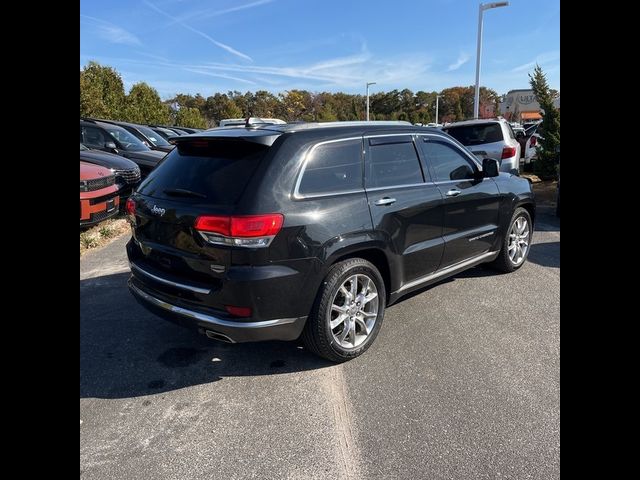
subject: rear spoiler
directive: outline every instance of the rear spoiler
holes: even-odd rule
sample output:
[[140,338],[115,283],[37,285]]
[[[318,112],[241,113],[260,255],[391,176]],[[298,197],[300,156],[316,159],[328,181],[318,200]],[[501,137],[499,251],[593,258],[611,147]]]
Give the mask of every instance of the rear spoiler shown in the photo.
[[235,129],[228,129],[224,128],[219,130],[211,130],[183,136],[172,137],[171,139],[174,144],[186,143],[196,141],[214,141],[218,140],[235,141],[240,141],[259,144],[267,146],[271,146],[275,141],[283,132],[265,129],[253,129],[251,130],[243,128]]

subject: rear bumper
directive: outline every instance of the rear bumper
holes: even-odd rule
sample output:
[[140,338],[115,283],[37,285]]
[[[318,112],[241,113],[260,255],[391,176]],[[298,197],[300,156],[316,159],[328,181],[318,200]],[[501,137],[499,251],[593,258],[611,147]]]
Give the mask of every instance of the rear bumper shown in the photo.
[[515,175],[519,175],[520,160],[517,154],[515,156],[500,160],[500,164],[499,171],[509,173]]
[[150,311],[162,318],[187,327],[201,329],[210,337],[237,343],[271,340],[283,340],[288,341],[298,339],[306,322],[306,317],[273,319],[261,321],[242,322],[225,319],[169,303],[145,291],[133,283],[133,276],[128,282],[130,291],[138,302]]

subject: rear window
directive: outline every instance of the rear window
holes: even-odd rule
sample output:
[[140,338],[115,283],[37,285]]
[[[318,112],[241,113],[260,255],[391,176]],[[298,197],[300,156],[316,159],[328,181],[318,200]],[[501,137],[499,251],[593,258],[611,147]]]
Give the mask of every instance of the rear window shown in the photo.
[[362,189],[362,177],[361,140],[348,140],[324,143],[315,147],[307,160],[302,178],[297,192],[303,195],[312,195],[344,192]]
[[[222,140],[206,141],[196,142],[180,142],[149,175],[138,189],[142,194],[160,198],[182,198],[219,205],[231,205],[236,203],[239,199],[269,147],[254,143]],[[190,191],[195,195],[176,195],[175,190]],[[167,193],[167,190],[175,192]]]
[[490,123],[486,124],[469,125],[446,128],[444,131],[456,139],[465,146],[469,146],[490,143],[499,142],[504,140],[500,124],[498,123]]

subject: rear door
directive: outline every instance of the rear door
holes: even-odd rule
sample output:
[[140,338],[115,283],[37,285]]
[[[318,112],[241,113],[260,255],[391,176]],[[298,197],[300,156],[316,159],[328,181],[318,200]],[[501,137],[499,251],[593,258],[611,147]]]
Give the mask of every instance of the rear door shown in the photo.
[[374,228],[384,233],[402,271],[398,273],[404,284],[435,271],[439,266],[443,251],[442,227],[444,215],[442,195],[437,187],[432,183],[428,172],[424,172],[416,149],[413,134],[393,135],[365,136],[365,187]]
[[495,182],[490,178],[479,179],[475,175],[478,167],[467,153],[460,147],[444,137],[435,135],[420,136],[419,143],[433,178],[444,199],[444,251],[440,268],[444,268],[482,254],[488,251],[494,243],[498,226],[500,194]]

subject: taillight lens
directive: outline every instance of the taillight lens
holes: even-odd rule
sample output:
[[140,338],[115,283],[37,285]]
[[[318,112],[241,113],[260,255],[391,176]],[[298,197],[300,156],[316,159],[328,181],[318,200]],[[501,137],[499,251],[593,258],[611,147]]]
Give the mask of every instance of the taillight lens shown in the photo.
[[239,317],[250,317],[252,313],[252,312],[251,308],[247,307],[242,307],[229,305],[225,305],[225,310],[232,315]]
[[194,227],[208,243],[250,247],[266,247],[281,229],[284,221],[284,216],[280,214],[266,214],[262,215],[242,216],[230,216],[206,215],[197,217]]
[[126,202],[126,210],[127,214],[134,218],[136,211],[135,201],[132,198],[128,198]]
[[199,231],[214,233],[218,233],[227,236],[231,236],[230,233],[231,217],[227,216],[198,216],[193,227]]
[[502,152],[501,159],[506,159],[511,157],[515,155],[516,153],[516,148],[514,147],[504,147]]
[[250,237],[269,236],[276,235],[280,230],[282,226],[284,218],[282,214],[267,214],[269,215],[243,216],[231,217],[231,237]]

